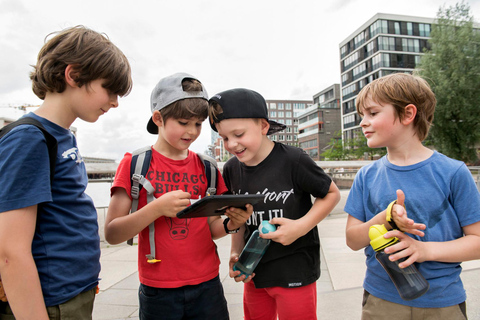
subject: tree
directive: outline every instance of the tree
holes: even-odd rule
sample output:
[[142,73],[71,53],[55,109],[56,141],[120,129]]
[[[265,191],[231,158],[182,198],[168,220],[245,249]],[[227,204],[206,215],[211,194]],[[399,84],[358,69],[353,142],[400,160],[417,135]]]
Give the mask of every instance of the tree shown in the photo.
[[474,162],[477,158],[475,146],[480,142],[480,30],[473,27],[473,17],[469,14],[470,8],[464,1],[448,8],[442,7],[438,10],[436,22],[432,26],[430,43],[432,48],[422,57],[416,72],[428,81],[437,98],[437,104],[429,139],[436,149],[450,157],[467,162]]
[[356,159],[364,159],[367,154],[368,159],[364,160],[373,160],[375,156],[384,156],[387,152],[385,147],[381,148],[370,148],[367,144],[367,140],[363,134],[361,134],[352,139],[349,140],[349,152],[346,152],[352,157]]
[[335,137],[331,139],[328,145],[328,150],[327,150],[320,155],[325,158],[325,160],[336,161],[345,159],[345,156],[342,142],[341,137],[341,132],[337,132],[336,134],[335,132]]
[[386,154],[386,148],[370,148],[368,147],[366,138],[361,134],[352,139],[349,139],[342,143],[341,136],[341,132],[336,132],[335,137],[331,139],[328,145],[330,147],[320,155],[326,159],[324,160],[341,160],[364,159],[365,155],[367,154],[370,161],[375,156],[382,156]]

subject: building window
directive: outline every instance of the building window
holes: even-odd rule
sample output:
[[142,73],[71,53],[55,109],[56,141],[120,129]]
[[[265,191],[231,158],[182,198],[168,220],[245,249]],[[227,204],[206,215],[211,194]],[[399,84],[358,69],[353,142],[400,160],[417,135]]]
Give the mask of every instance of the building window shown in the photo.
[[287,111],[286,113],[286,117],[289,118],[293,117],[292,116],[292,112],[291,111]]
[[290,119],[286,119],[284,124],[288,125],[292,125],[292,120]]
[[284,108],[284,104],[282,103],[278,103],[278,110],[283,110]]
[[344,99],[346,99],[354,95],[355,95],[356,91],[356,83],[353,84],[348,86],[343,89],[342,90],[342,94]]
[[365,41],[365,36],[364,32],[359,33],[354,39],[354,49],[356,49],[360,47]]
[[362,76],[366,74],[366,65],[367,64],[363,63],[362,64],[352,69],[353,76],[353,80],[355,80]]
[[367,49],[367,56],[369,56],[373,54],[374,52],[374,42],[372,41],[368,43],[366,47]]
[[372,69],[375,70],[382,67],[390,67],[390,58],[389,54],[381,54],[374,56],[372,59]]
[[276,111],[270,111],[270,117],[272,117],[272,118],[276,117]]
[[270,103],[270,109],[276,109],[276,103]]
[[401,33],[400,22],[395,22],[394,24],[395,34],[400,35]]
[[425,37],[430,37],[430,24],[419,24],[419,32],[420,36]]
[[413,23],[411,22],[407,22],[407,34],[409,35],[413,35]]
[[388,24],[386,20],[377,20],[377,21],[373,23],[370,27],[370,37],[372,38],[378,34],[383,33],[388,33]]
[[344,67],[345,71],[347,69],[358,62],[359,55],[358,51],[347,57],[343,62]]
[[292,108],[291,103],[287,103],[286,106],[286,110],[292,110]]
[[420,44],[418,39],[402,39],[402,50],[408,52],[420,52]]
[[313,148],[318,146],[318,142],[317,139],[313,139],[311,140],[305,141],[300,143],[300,147],[303,149]]
[[341,58],[343,58],[347,53],[347,49],[345,44],[340,50],[341,50]]
[[393,37],[379,37],[378,40],[378,46],[379,50],[395,51],[395,38]]
[[284,116],[284,112],[282,111],[278,111],[278,117],[279,117],[283,118]]

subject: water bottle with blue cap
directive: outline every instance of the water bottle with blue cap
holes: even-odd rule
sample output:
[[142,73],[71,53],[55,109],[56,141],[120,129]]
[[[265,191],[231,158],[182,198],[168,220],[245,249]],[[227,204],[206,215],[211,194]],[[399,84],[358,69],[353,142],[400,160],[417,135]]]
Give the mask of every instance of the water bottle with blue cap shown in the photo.
[[264,234],[276,231],[276,227],[267,221],[262,221],[261,225],[259,226],[258,230],[255,230],[242,251],[237,262],[233,265],[233,270],[241,272],[240,277],[243,273],[247,277],[251,275],[260,261],[267,249],[271,241],[270,239],[264,239],[259,236],[261,232]]

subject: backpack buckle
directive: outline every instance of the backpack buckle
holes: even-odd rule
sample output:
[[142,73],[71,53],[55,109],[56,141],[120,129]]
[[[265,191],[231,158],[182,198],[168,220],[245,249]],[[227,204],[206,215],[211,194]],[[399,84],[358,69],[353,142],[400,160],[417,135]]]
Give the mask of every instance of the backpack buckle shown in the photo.
[[141,183],[142,179],[143,179],[143,175],[135,173],[132,175],[132,179],[134,182]]
[[131,189],[131,195],[133,199],[137,199],[139,198],[139,194],[140,188],[137,186],[132,186]]
[[206,194],[208,196],[215,195],[216,193],[216,188],[212,187],[211,187],[207,189]]

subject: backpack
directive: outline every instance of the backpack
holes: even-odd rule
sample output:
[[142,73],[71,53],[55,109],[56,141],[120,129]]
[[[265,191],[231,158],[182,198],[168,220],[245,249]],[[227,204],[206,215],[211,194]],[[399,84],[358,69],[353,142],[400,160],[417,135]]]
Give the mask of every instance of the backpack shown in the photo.
[[57,149],[58,143],[54,136],[49,133],[43,126],[39,121],[31,117],[23,117],[7,125],[0,129],[0,139],[14,128],[20,125],[26,124],[35,126],[41,130],[46,140],[49,155],[50,165],[50,180],[52,184],[53,182],[55,171],[56,159]]
[[[52,185],[54,177],[55,172],[56,160],[57,149],[58,143],[54,136],[49,133],[43,126],[39,121],[31,117],[23,117],[7,125],[0,129],[0,139],[4,136],[14,128],[20,125],[26,124],[35,126],[40,129],[44,136],[45,137],[49,155],[50,167],[50,181]],[[7,302],[7,299],[3,290],[3,286],[0,279],[0,301]]]
[[[132,154],[132,158],[130,171],[132,187],[131,188],[132,204],[130,213],[133,213],[138,210],[138,200],[141,188],[145,188],[147,195],[147,204],[155,199],[154,194],[155,190],[149,180],[145,178],[149,167],[152,155],[151,145],[146,147],[136,150]],[[207,189],[206,196],[213,195],[216,193],[217,179],[217,171],[218,169],[216,161],[212,158],[206,155],[199,153],[197,153],[204,165],[207,181]],[[150,252],[147,256],[147,263],[155,263],[161,261],[155,259],[155,244],[154,240],[155,230],[154,221],[149,226],[149,232]],[[126,244],[133,245],[133,239],[129,239]]]

